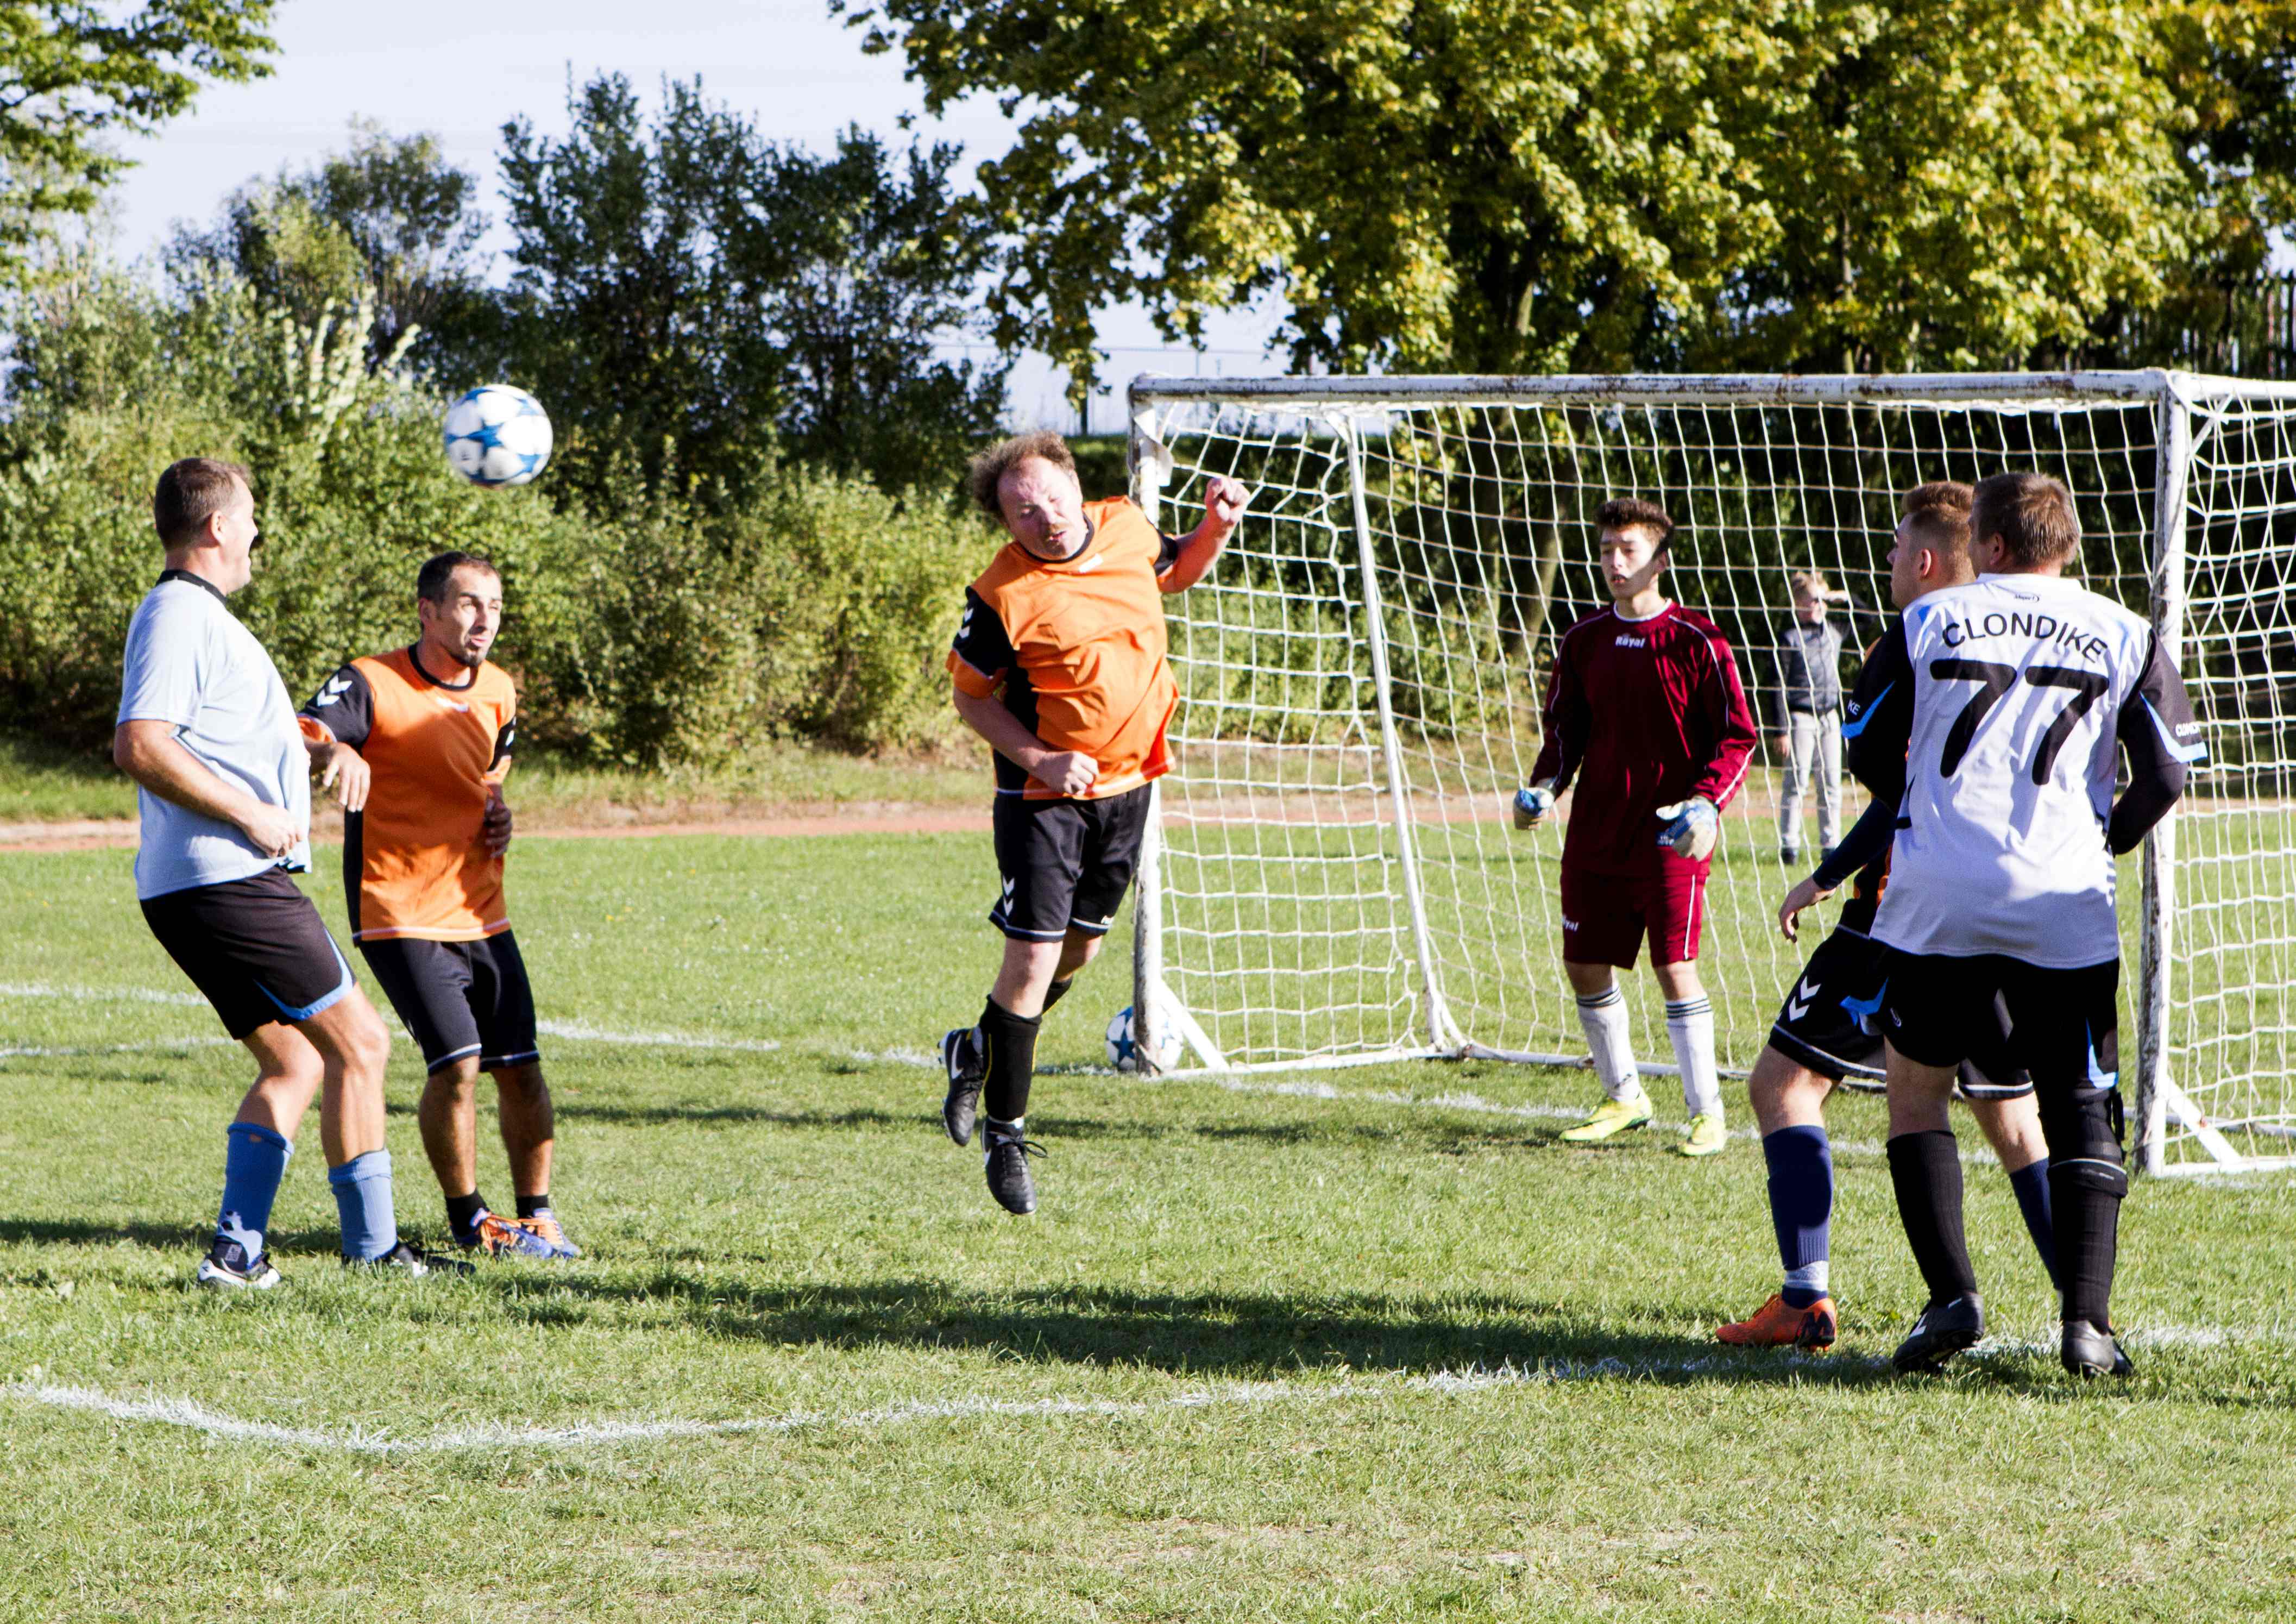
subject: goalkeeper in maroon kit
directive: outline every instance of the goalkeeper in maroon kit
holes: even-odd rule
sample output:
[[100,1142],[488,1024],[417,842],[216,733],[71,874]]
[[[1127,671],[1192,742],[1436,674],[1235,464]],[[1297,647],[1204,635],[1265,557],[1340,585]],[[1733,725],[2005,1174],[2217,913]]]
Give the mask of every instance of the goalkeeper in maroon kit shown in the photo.
[[1616,969],[1632,969],[1646,934],[1692,1124],[1680,1152],[1695,1158],[1718,1153],[1726,1144],[1710,1003],[1696,972],[1711,854],[1719,834],[1719,812],[1743,781],[1758,736],[1728,642],[1712,622],[1669,601],[1659,589],[1674,523],[1661,507],[1641,499],[1612,498],[1597,510],[1602,569],[1613,603],[1572,625],[1558,644],[1544,709],[1544,742],[1529,783],[1514,799],[1516,826],[1530,829],[1551,815],[1557,795],[1577,782],[1561,869],[1564,964],[1605,1100],[1587,1120],[1561,1136],[1568,1143],[1596,1143],[1651,1121],[1652,1107],[1640,1084]]

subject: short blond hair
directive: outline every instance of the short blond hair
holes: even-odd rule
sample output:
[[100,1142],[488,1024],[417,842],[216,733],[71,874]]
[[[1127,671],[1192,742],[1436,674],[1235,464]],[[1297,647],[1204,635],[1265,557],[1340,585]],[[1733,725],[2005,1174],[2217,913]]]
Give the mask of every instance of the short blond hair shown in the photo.
[[1790,586],[1792,595],[1797,602],[1824,602],[1831,594],[1830,584],[1822,570],[1812,569],[1792,572],[1790,577]]

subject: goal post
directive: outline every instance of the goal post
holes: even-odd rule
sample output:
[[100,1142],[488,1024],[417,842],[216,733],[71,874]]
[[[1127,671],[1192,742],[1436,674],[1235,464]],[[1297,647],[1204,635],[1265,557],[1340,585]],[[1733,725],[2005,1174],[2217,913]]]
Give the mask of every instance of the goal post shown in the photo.
[[[1674,514],[1669,595],[1719,623],[1767,741],[1782,719],[1779,658],[1796,571],[1820,570],[1849,600],[1833,611],[1851,651],[1870,645],[1890,616],[1887,557],[1899,496],[1915,483],[2031,467],[2065,481],[2079,504],[2083,583],[2147,614],[2184,671],[2211,752],[2180,807],[2125,867],[2126,1052],[2142,1165],[2158,1173],[2296,1164],[2296,631],[2286,565],[2296,554],[2296,387],[2157,371],[2026,374],[1137,379],[1130,389],[1133,496],[1168,531],[1189,529],[1212,477],[1241,478],[1256,494],[1214,572],[1166,606],[1180,701],[1171,728],[1176,768],[1158,784],[1136,906],[1135,1003],[1143,1029],[1177,1033],[1197,1068],[1261,1070],[1475,1055],[1583,1065],[1583,1042],[1559,962],[1558,828],[1515,832],[1505,804],[1538,755],[1539,699],[1556,637],[1606,599],[1594,566],[1592,513],[1611,495],[1649,496]],[[1797,866],[1781,865],[1784,761],[1767,742],[1722,822],[1702,957],[1726,1066],[1749,1067],[1823,925],[1785,943],[1774,910],[1824,838],[1816,785],[1807,786]],[[1629,979],[1638,1055],[1670,1054],[1645,977]],[[1845,775],[1835,829],[1847,830],[1866,798]]]

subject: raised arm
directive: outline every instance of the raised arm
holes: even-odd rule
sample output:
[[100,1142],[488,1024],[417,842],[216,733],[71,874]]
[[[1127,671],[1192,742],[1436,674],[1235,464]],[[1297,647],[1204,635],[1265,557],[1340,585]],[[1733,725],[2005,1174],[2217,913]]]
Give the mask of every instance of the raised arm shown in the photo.
[[1160,563],[1158,577],[1160,587],[1166,595],[1182,592],[1196,584],[1210,570],[1234,529],[1251,494],[1239,480],[1218,475],[1207,487],[1204,517],[1193,532],[1178,541],[1168,561]]

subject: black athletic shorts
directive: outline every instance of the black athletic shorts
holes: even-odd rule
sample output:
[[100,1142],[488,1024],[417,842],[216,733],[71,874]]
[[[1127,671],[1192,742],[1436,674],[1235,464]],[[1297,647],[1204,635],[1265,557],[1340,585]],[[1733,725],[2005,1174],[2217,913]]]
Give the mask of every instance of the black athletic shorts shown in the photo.
[[[1882,1012],[1891,979],[1892,949],[1855,931],[1838,928],[1820,945],[1789,992],[1770,1034],[1769,1046],[1810,1070],[1856,1090],[1878,1093],[1883,1081]],[[2033,1082],[2009,1053],[2009,1026],[2003,1001],[1997,993],[1980,1017],[1967,1020],[1970,1049],[1961,1059],[1956,1090],[1966,1099],[2010,1099],[2031,1094]]]
[[482,1070],[537,1060],[537,1017],[529,978],[512,933],[505,931],[477,940],[447,941],[394,937],[358,944],[388,999],[422,1054],[428,1072],[475,1054]]
[[265,1023],[306,1021],[331,1006],[354,988],[355,977],[313,904],[283,869],[274,868],[244,879],[169,892],[141,902],[142,909],[156,939],[213,1006],[231,1037],[243,1039]]
[[1002,893],[988,916],[1009,939],[1057,942],[1071,930],[1097,935],[1108,931],[1136,871],[1152,788],[1146,785],[1101,800],[1029,800],[1016,794],[997,796],[993,816],[994,842]]
[[1888,1040],[1898,1052],[1924,1065],[1948,1066],[1967,1058],[1990,1023],[1972,1018],[1973,1013],[1995,1007],[2006,1014],[2011,1057],[2038,1081],[2053,1086],[2113,1087],[2117,1078],[2117,1019],[2118,960],[2075,969],[2046,969],[1998,954],[1962,957],[1891,952],[1883,1020]]

